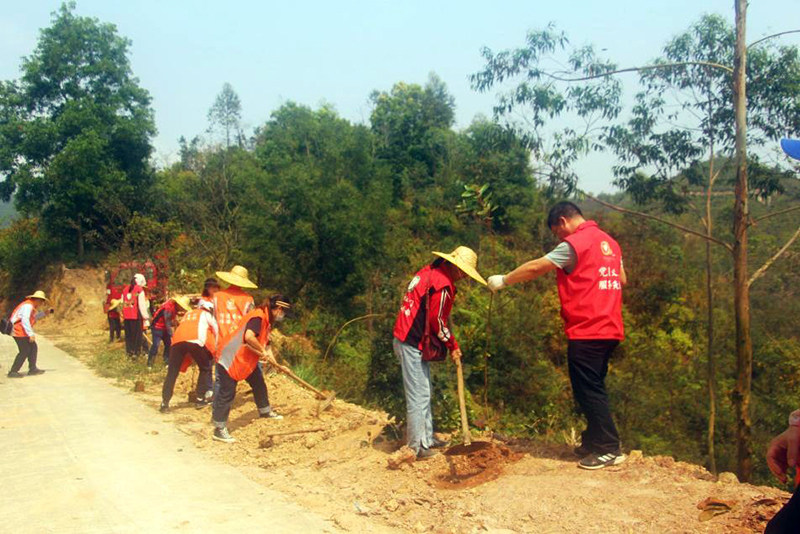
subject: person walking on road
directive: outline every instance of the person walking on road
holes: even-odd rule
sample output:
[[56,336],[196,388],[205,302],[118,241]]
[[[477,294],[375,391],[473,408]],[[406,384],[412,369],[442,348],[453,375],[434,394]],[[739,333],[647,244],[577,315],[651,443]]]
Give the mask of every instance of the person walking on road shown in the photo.
[[[175,382],[179,373],[187,370],[193,359],[199,368],[199,375],[197,381],[195,403],[198,408],[208,405],[211,397],[210,380],[214,360],[213,355],[216,351],[219,334],[217,323],[213,315],[213,305],[207,300],[201,302],[197,309],[188,311],[175,332],[169,355],[168,368],[162,390],[162,402],[160,408],[161,413],[169,411],[169,404],[174,392]],[[189,307],[187,297],[179,297],[175,299],[181,307]]]
[[229,443],[236,442],[227,429],[227,422],[238,382],[245,379],[253,390],[254,400],[261,418],[284,419],[271,408],[266,384],[259,361],[263,358],[269,363],[277,365],[275,358],[269,343],[269,337],[271,326],[283,320],[290,304],[282,295],[278,294],[271,297],[245,316],[236,329],[218,345],[216,371],[220,384],[219,392],[214,395],[212,419],[214,426],[213,439]]
[[393,330],[393,349],[401,365],[407,412],[407,428],[408,446],[415,451],[419,459],[425,459],[438,454],[431,449],[447,445],[434,438],[431,403],[432,390],[429,361],[445,359],[448,349],[453,360],[461,359],[461,351],[450,327],[450,315],[456,293],[455,283],[468,276],[485,286],[486,282],[477,271],[477,256],[472,249],[462,246],[449,253],[433,252],[437,259],[417,272],[408,285]]
[[599,228],[596,222],[585,220],[579,207],[570,202],[558,202],[548,213],[547,226],[562,241],[554,250],[544,256],[521,265],[506,275],[493,275],[488,278],[489,290],[496,291],[510,285],[531,280],[557,269],[557,284],[568,343],[568,369],[574,397],[587,419],[587,428],[582,434],[581,445],[573,451],[580,457],[579,467],[586,469],[598,469],[622,463],[625,459],[620,447],[619,436],[610,411],[605,384],[609,358],[624,336],[622,316],[622,288],[627,280],[622,261],[622,251],[615,240]]
[[162,304],[154,314],[151,327],[152,337],[152,344],[149,350],[147,366],[152,367],[160,345],[163,341],[164,349],[164,363],[167,364],[173,333],[173,327],[177,322],[177,318],[181,310],[187,312],[191,310],[188,298],[184,297],[169,298],[164,304]]
[[[48,300],[43,291],[37,290],[34,294],[27,296],[24,301],[17,306],[10,316],[9,320],[13,325],[12,335],[18,347],[18,353],[7,375],[10,378],[21,378],[25,375],[18,373],[27,359],[28,364],[28,376],[34,376],[46,372],[37,367],[38,346],[33,326],[36,321],[45,317],[47,312],[38,311]],[[52,309],[48,311],[52,313]]]
[[142,274],[137,273],[131,282],[123,291],[123,314],[125,334],[126,350],[129,357],[133,358],[142,353],[144,341],[143,330],[149,327],[149,303],[147,299],[145,290],[146,280]]

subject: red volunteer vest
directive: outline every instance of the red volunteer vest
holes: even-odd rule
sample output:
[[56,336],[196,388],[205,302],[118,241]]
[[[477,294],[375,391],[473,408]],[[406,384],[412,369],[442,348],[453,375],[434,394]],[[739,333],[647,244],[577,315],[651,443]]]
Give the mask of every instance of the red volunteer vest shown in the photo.
[[113,319],[119,319],[120,315],[118,309],[112,310],[108,310],[112,299],[122,299],[122,294],[119,290],[115,289],[111,289],[107,291],[107,296],[105,309],[108,316]]
[[127,320],[136,320],[140,317],[138,302],[138,296],[143,290],[142,286],[135,285],[132,291],[128,285],[123,292],[123,318]]
[[561,314],[565,324],[566,336],[571,340],[598,339],[612,339],[621,340],[625,337],[622,316],[621,249],[615,240],[601,230],[594,221],[586,221],[580,225],[574,233],[565,239],[574,249],[577,259],[575,269],[568,276],[562,268],[557,270],[558,291],[561,303]]
[[213,300],[214,304],[214,311],[218,325],[220,334],[220,338],[224,339],[234,331],[239,325],[242,318],[252,310],[254,303],[254,298],[242,290],[235,287],[228,287],[227,289],[218,291],[214,296]]
[[[172,346],[176,346],[178,343],[196,340],[200,337],[199,326],[200,319],[203,313],[211,313],[201,309],[194,309],[186,313],[186,314],[174,333],[172,340]],[[213,329],[209,326],[207,330],[205,348],[213,355],[216,348],[216,340]],[[192,358],[187,354],[183,359],[180,371],[185,372],[191,364]]]
[[247,378],[254,370],[259,361],[260,355],[248,347],[244,341],[246,326],[250,319],[257,318],[262,318],[261,329],[258,336],[258,341],[266,348],[270,330],[269,318],[263,309],[255,309],[242,318],[237,328],[221,341],[219,345],[216,357],[219,364],[225,368],[231,378],[237,381]]
[[[29,337],[24,329],[20,318],[14,317],[18,310],[26,303],[33,305],[32,300],[26,299],[17,306],[9,317],[14,321],[14,324],[12,333],[12,337],[21,338],[27,338]],[[36,309],[33,308],[30,315],[30,322],[31,328],[36,323]]]
[[170,299],[165,303],[160,306],[154,315],[156,319],[152,326],[156,329],[162,330],[166,330],[165,312],[169,311],[173,320],[176,316],[177,311],[176,306],[177,306],[175,301]]
[[[422,317],[417,317],[421,306],[423,297],[432,289],[434,293],[444,288],[448,288],[451,294],[455,297],[456,290],[455,286],[448,276],[439,268],[432,268],[431,265],[427,265],[415,274],[408,286],[401,305],[395,324],[393,332],[394,337],[405,343],[410,337],[419,350],[422,350],[422,339],[424,331],[424,321]],[[452,308],[453,298],[446,304],[446,308],[442,312],[442,319],[446,323]],[[428,309],[430,314],[430,305]]]

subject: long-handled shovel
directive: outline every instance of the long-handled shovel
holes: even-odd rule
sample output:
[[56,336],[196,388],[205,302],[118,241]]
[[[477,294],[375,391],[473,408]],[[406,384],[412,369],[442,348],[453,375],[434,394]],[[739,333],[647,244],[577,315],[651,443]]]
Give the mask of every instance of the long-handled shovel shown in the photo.
[[314,393],[317,398],[321,402],[317,410],[317,416],[330,406],[334,400],[336,395],[335,391],[324,393],[313,386],[296,375],[289,368],[272,362],[273,367],[280,372],[289,377],[303,387]]
[[462,428],[463,438],[463,442],[465,446],[471,445],[471,435],[469,430],[466,410],[464,388],[464,383],[461,359],[457,358],[455,361],[457,370],[457,385]]

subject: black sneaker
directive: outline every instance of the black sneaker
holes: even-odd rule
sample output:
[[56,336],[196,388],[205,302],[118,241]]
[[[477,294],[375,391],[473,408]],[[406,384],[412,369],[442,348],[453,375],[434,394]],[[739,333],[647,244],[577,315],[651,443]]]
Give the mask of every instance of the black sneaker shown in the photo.
[[263,413],[259,413],[259,417],[261,418],[265,418],[277,420],[282,420],[283,418],[284,417],[273,410],[268,411],[270,412]]
[[195,408],[199,410],[203,408],[212,404],[212,400],[209,398],[204,398],[202,399],[196,399],[195,402]]
[[22,378],[25,376],[20,373],[15,371],[12,371],[7,374],[8,379],[9,378]]
[[160,405],[159,411],[162,413],[168,413],[170,412],[170,408],[169,405],[163,402]]
[[237,440],[231,436],[226,427],[219,428],[215,428],[213,435],[213,439],[219,441],[227,443],[233,443]]
[[573,449],[573,453],[578,457],[582,459],[593,453],[592,449],[582,444]]
[[621,464],[625,461],[626,456],[620,452],[616,453],[593,453],[581,460],[578,465],[581,468],[589,470],[595,470]]
[[435,437],[434,436],[431,447],[432,449],[439,448],[445,448],[450,446],[450,441],[448,441],[440,440]]
[[417,460],[425,460],[433,457],[439,455],[439,452],[434,450],[425,448],[421,448],[417,455]]
[[27,375],[30,376],[40,375],[45,373],[45,370],[44,370],[36,368],[28,371]]

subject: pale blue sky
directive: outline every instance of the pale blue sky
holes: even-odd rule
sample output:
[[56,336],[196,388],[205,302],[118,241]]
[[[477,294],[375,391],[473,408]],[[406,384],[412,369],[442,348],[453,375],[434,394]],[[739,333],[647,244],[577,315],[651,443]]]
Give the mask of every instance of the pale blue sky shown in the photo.
[[[368,96],[373,89],[388,89],[397,81],[424,83],[431,70],[444,79],[457,102],[457,128],[467,127],[476,114],[490,115],[495,96],[473,92],[466,77],[483,66],[479,51],[483,45],[498,50],[523,44],[526,31],[554,21],[577,44],[594,43],[620,65],[639,65],[658,55],[662,44],[706,13],[718,13],[733,21],[733,0],[609,1],[424,1],[321,2],[130,0],[126,2],[103,0],[78,0],[77,12],[116,24],[120,33],[133,41],[131,58],[134,72],[152,96],[159,133],[155,140],[156,161],[175,161],[179,135],[193,136],[206,130],[206,112],[225,81],[231,83],[242,99],[244,123],[250,130],[268,119],[270,112],[288,100],[314,106],[324,102],[332,103],[342,116],[355,122],[367,122],[370,111]],[[60,1],[0,0],[0,79],[18,78],[20,58],[35,48],[39,28],[49,25],[51,12],[59,7]],[[748,15],[748,41],[773,32],[800,28],[800,0],[761,0],[751,3]],[[611,190],[610,159],[593,156],[580,164],[582,186],[592,191]],[[629,93],[635,89],[635,75],[624,79]],[[785,37],[782,42],[800,44],[800,35]]]

